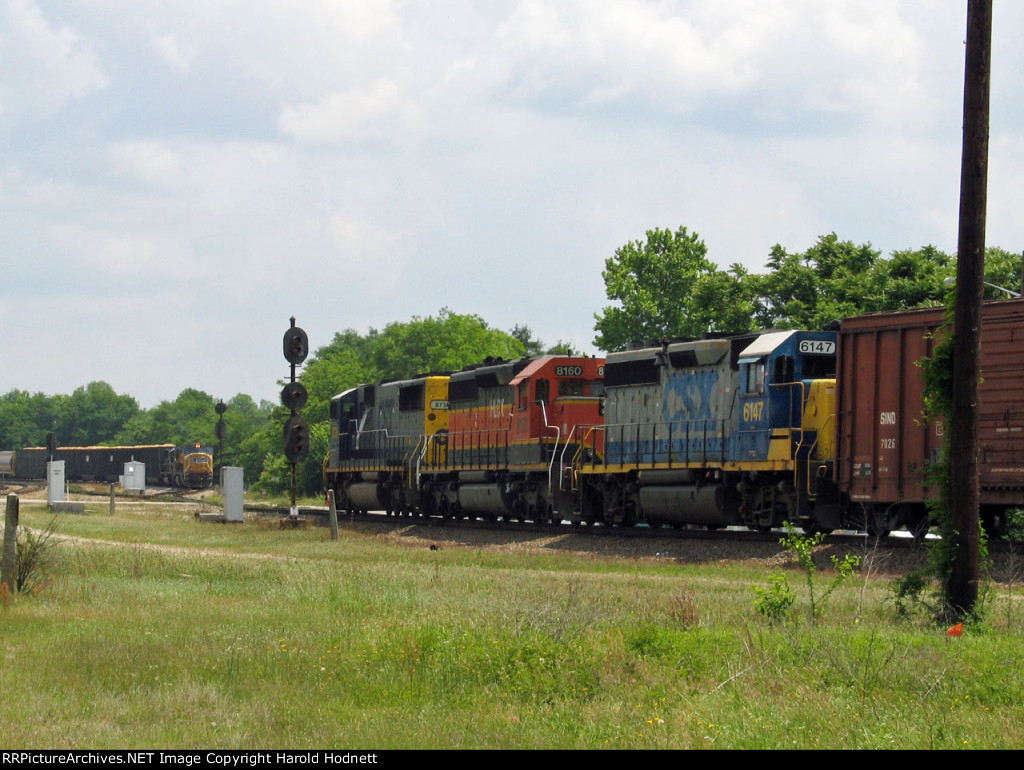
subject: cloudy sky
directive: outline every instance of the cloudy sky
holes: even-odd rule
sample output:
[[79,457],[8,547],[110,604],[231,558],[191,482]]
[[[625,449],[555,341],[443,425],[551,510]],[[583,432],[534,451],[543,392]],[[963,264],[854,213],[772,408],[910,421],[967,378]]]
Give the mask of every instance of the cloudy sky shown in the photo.
[[[761,271],[773,243],[801,252],[826,232],[889,252],[931,244],[953,253],[957,226],[966,0],[174,0],[0,0],[0,389],[63,394],[100,379],[149,408],[191,386],[226,399],[240,392],[274,400],[288,371],[280,341],[293,314],[316,349],[346,327],[362,331],[449,307],[505,330],[527,323],[546,344],[561,339],[593,353],[593,314],[606,305],[601,269],[616,248],[656,227],[687,227],[703,236],[713,262]],[[1023,177],[1024,3],[995,1],[988,242],[1015,252],[1024,247],[1019,180]]]

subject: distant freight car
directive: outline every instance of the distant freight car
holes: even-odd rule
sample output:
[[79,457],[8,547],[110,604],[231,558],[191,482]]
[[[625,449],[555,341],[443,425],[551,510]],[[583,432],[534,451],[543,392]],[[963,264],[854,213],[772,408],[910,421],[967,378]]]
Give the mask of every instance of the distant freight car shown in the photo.
[[0,478],[13,476],[14,472],[14,461],[15,453],[12,451],[7,450],[3,451],[0,451]]
[[[177,447],[171,443],[157,445],[122,446],[58,447],[52,459],[65,462],[65,478],[70,481],[97,482],[116,482],[123,473],[125,463],[134,461],[145,463],[147,485],[172,485],[203,489],[212,483],[213,463],[211,451],[196,444]],[[14,459],[14,476],[19,479],[45,479],[49,451],[41,446],[17,450]]]
[[[874,314],[844,320],[839,338],[837,472],[840,488],[848,497],[852,519],[862,518],[868,530],[881,535],[901,526],[920,536],[928,527],[926,501],[938,495],[927,476],[928,465],[941,456],[946,427],[942,419],[927,420],[923,414],[924,386],[919,361],[932,354],[944,316],[942,307],[918,310]],[[1007,510],[1024,505],[1024,300],[986,302],[982,308],[981,351],[981,379],[978,396],[980,501],[982,518],[988,530],[998,527]]]

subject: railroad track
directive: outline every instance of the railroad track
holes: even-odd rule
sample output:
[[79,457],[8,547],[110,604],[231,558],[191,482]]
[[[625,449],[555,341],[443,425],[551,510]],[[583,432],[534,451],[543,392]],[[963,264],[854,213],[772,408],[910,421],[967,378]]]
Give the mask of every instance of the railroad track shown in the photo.
[[[665,540],[718,541],[744,543],[777,543],[786,533],[784,529],[763,532],[740,528],[730,528],[718,530],[644,526],[620,527],[599,524],[595,525],[545,524],[528,521],[522,522],[475,518],[450,518],[389,515],[382,511],[351,515],[339,512],[338,522],[362,522],[408,526],[413,525],[435,530],[513,532],[540,534],[576,534],[607,538],[620,538],[640,540]],[[824,542],[832,545],[873,546],[876,539],[862,532],[843,531],[829,534]],[[910,537],[896,535],[877,540],[878,547],[889,549],[917,549],[921,544]],[[299,506],[299,516],[309,518],[326,525],[328,518],[328,508],[319,506]],[[279,506],[246,505],[246,511],[263,515],[287,517],[290,512],[289,507]]]

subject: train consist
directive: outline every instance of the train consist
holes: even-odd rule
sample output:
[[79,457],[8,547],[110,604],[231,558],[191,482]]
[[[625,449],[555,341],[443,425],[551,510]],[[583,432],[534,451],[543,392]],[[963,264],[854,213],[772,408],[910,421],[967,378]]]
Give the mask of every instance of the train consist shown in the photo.
[[[128,446],[59,447],[54,450],[52,460],[65,461],[65,478],[69,481],[96,482],[117,482],[124,471],[125,464],[132,461],[145,463],[146,484],[198,489],[209,487],[213,480],[213,451],[200,444],[175,445],[171,444],[154,445]],[[1,464],[6,458],[6,465],[0,464],[0,471],[4,471],[13,478],[21,480],[38,480],[46,478],[46,465],[51,458],[48,448],[32,447],[2,454],[9,456],[0,458]]]
[[[332,399],[330,452],[325,461],[325,481],[342,511],[384,510],[391,514],[462,516],[586,524],[772,528],[788,521],[812,531],[861,528],[879,536],[901,526],[920,536],[928,527],[926,501],[936,494],[926,478],[927,467],[942,452],[943,422],[923,418],[923,385],[917,363],[930,353],[942,318],[941,308],[864,316],[846,320],[837,331],[774,331],[679,342],[610,354],[607,359],[560,356],[489,362],[460,371],[357,386]],[[997,526],[1009,509],[1024,506],[1024,355],[1024,299],[985,303],[981,346],[983,378],[979,395],[982,515],[988,527]]]

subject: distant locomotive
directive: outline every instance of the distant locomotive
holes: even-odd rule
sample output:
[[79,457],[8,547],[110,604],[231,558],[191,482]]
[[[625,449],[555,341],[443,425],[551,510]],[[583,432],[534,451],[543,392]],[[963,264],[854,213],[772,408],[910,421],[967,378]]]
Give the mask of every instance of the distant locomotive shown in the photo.
[[[134,461],[145,463],[147,484],[194,488],[207,488],[213,483],[213,455],[210,449],[200,444],[177,446],[170,444],[119,446],[57,447],[51,459],[65,461],[65,478],[69,481],[96,482],[117,482],[124,471],[125,463]],[[45,447],[30,447],[13,452],[11,473],[14,478],[21,480],[40,480],[46,478],[46,465],[51,455]]]
[[199,443],[172,447],[167,453],[161,469],[161,475],[163,482],[171,486],[199,489],[211,486],[213,479],[213,456],[212,449]]
[[[943,316],[941,308],[851,317],[835,331],[772,331],[677,342],[610,354],[607,359],[563,357],[493,361],[461,371],[359,386],[336,396],[331,405],[331,443],[324,476],[341,509],[354,513],[374,509],[400,514],[459,516],[613,525],[738,526],[767,530],[789,521],[811,532],[858,528],[882,536],[901,526],[921,537],[928,529],[926,501],[937,494],[924,473],[941,452],[943,424],[923,417],[923,384],[916,363],[930,353]],[[981,418],[981,513],[988,528],[999,526],[1010,509],[1024,507],[1024,299],[986,303],[983,310]]]

